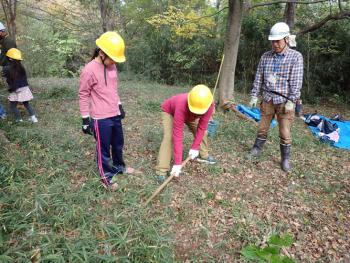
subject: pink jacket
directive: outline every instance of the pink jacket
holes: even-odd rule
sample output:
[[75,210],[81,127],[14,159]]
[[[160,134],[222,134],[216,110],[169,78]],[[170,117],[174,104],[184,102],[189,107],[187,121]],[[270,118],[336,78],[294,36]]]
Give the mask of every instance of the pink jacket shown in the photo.
[[106,69],[106,81],[105,83],[104,69],[104,65],[95,60],[91,60],[83,69],[80,77],[79,98],[80,111],[83,118],[90,116],[95,119],[102,119],[116,116],[120,114],[119,108],[120,100],[118,93],[118,82],[117,69],[115,65],[109,66]]
[[208,126],[208,123],[212,115],[214,108],[214,103],[211,105],[206,113],[202,115],[198,115],[194,114],[190,111],[188,107],[187,100],[188,93],[182,93],[169,98],[162,103],[161,107],[163,111],[173,116],[173,129],[172,134],[174,154],[174,162],[176,166],[182,163],[183,133],[184,124],[188,122],[192,122],[199,118],[198,126],[191,149],[198,150],[201,142],[203,138],[205,132]]

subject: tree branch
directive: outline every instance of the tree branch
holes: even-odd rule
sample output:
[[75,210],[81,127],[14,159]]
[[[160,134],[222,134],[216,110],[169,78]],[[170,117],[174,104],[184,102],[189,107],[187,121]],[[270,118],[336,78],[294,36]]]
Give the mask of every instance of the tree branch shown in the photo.
[[338,0],[338,6],[340,11],[342,11],[341,0]]
[[312,4],[326,2],[330,1],[328,0],[322,0],[310,1],[306,1],[288,0],[282,0],[278,1],[268,2],[251,5],[249,3],[246,8],[249,10],[258,7],[271,5],[285,3],[305,4]]
[[350,19],[350,11],[341,11],[341,12],[334,14],[329,15],[320,21],[296,33],[299,36],[306,34],[306,33],[314,31],[321,27],[329,21],[333,20]]

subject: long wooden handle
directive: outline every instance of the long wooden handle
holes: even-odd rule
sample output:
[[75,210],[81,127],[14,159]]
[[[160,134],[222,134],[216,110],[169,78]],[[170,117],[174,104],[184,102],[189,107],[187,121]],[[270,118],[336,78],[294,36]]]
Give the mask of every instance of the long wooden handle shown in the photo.
[[[167,185],[173,178],[175,174],[174,173],[170,175],[156,190],[151,196],[152,197],[148,198],[144,205],[145,206],[147,206],[150,201]],[[190,159],[191,159],[189,155],[182,163],[182,169],[186,164]]]
[[215,93],[217,88],[217,86],[221,73],[221,71],[224,59],[224,53],[221,60],[220,68],[219,66],[219,71],[217,77],[215,85],[213,92],[213,97],[215,97]]

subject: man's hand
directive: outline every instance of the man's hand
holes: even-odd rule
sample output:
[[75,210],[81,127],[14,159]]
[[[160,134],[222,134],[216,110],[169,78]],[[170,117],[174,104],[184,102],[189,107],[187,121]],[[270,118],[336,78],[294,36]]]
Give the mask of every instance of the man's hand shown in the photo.
[[82,118],[82,130],[84,134],[94,135],[93,134],[93,130],[91,126],[90,118],[88,117],[84,118]]
[[122,118],[120,119],[124,119],[125,117],[125,112],[122,106],[122,104],[119,104],[120,115],[118,115]]
[[199,150],[190,149],[189,154],[189,158],[190,156],[191,160],[193,160],[198,157],[199,153]]
[[294,109],[294,103],[292,101],[288,100],[285,104],[285,111],[293,111]]
[[258,98],[253,96],[252,96],[250,101],[249,104],[251,108],[255,108],[257,106]]
[[181,173],[182,165],[173,165],[171,172],[171,176],[173,173],[175,177],[179,177],[180,173]]

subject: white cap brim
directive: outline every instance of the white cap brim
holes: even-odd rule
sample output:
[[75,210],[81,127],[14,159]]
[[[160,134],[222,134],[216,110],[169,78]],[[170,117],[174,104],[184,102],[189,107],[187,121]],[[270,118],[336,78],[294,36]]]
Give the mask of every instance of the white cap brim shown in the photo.
[[268,38],[268,40],[272,41],[275,40],[280,40],[285,38],[286,37],[288,36],[281,36],[269,35]]

